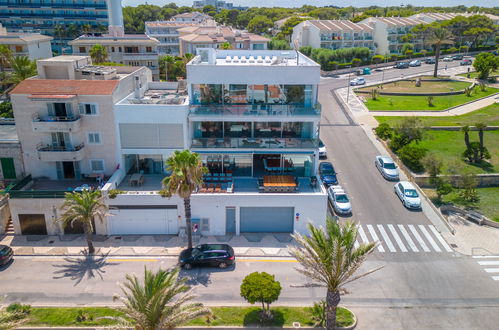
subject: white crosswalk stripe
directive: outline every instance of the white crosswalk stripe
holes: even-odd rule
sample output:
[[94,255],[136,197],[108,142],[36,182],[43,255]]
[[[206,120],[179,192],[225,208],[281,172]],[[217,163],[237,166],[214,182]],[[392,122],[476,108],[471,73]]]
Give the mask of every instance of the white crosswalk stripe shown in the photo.
[[447,252],[453,252],[453,251],[449,245],[448,245],[440,234],[433,225],[429,225],[429,227],[432,232],[437,239]]
[[499,281],[499,276],[492,276],[492,279],[496,281]]
[[485,271],[488,273],[499,273],[499,268],[485,268]]
[[406,248],[397,232],[392,224],[388,224],[388,227],[398,246],[402,252],[408,252],[407,248]]
[[420,230],[424,235],[428,241],[437,252],[441,252],[441,250],[439,247],[430,235],[426,229],[423,225],[419,225],[419,228]]
[[370,243],[369,242],[369,240],[368,240],[366,235],[362,227],[362,226],[359,225],[358,228],[358,232],[362,239],[364,244]]
[[383,226],[381,225],[377,225],[378,229],[386,244],[390,252],[396,252],[396,250],[390,239]]
[[478,264],[484,266],[499,266],[499,260],[497,261],[478,261]]
[[430,252],[430,250],[417,231],[413,225],[408,225],[409,229],[412,233],[423,250],[423,251],[428,252]]
[[357,240],[356,242],[355,240],[354,247],[357,248],[360,246],[360,245]]
[[368,231],[370,232],[371,236],[375,242],[379,242],[377,248],[379,252],[383,252],[385,251],[384,248],[379,240],[377,235],[372,225],[367,225]]
[[499,267],[487,267],[490,266],[499,266],[499,255],[493,256],[495,255],[486,255],[484,256],[475,256],[471,257],[474,259],[478,259],[477,262],[480,266],[485,266],[484,271],[488,274],[490,274],[490,277],[495,281],[499,281]]
[[406,229],[403,225],[400,224],[398,225],[399,229],[408,243],[413,252],[419,252],[419,250],[416,246],[412,239],[408,233]]

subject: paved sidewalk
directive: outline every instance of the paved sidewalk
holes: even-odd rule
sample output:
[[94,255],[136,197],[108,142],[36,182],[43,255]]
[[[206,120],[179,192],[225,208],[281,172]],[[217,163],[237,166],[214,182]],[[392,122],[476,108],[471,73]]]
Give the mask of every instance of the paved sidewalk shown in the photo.
[[[175,235],[138,235],[116,236],[105,236],[95,235],[93,243],[98,252],[115,256],[177,256],[186,246],[186,239]],[[290,256],[287,250],[287,246],[293,243],[291,236],[285,233],[263,234],[254,234],[246,233],[239,236],[232,235],[224,236],[203,236],[194,240],[194,245],[205,243],[228,243],[233,247],[237,256],[280,257]],[[45,236],[25,236],[5,235],[0,237],[0,244],[10,245],[18,256],[46,255],[50,256],[71,255],[78,255],[87,247],[84,235]]]

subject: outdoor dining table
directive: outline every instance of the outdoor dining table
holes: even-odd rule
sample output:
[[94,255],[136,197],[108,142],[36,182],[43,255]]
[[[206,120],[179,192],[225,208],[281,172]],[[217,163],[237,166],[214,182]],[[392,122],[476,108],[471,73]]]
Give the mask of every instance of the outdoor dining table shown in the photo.
[[290,175],[267,175],[263,177],[263,183],[264,187],[296,187],[296,183],[294,177]]
[[136,174],[132,174],[129,181],[130,186],[136,185],[137,186],[141,184],[142,184],[143,180],[143,175],[139,173],[134,173]]

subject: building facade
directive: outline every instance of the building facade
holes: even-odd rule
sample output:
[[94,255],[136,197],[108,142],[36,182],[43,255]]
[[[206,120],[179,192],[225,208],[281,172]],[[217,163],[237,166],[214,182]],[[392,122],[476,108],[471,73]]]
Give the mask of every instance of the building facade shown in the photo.
[[13,56],[26,56],[33,60],[34,60],[52,57],[51,42],[53,38],[48,36],[37,33],[11,32],[7,32],[6,28],[0,24],[0,45],[6,45],[11,51]]
[[[64,53],[62,48],[67,47],[67,42],[72,39],[69,34],[70,30],[69,27],[73,25],[80,31],[84,25],[90,25],[93,30],[104,29],[108,24],[107,0],[76,0],[72,1],[58,0],[48,0],[50,1],[38,0],[23,1],[15,0],[2,0],[0,3],[0,21],[7,30],[11,32],[36,32],[55,37],[52,41],[52,49],[60,54]],[[62,28],[61,32],[56,32],[55,29],[59,24]]]
[[8,183],[24,177],[25,175],[21,145],[19,141],[14,123],[0,123],[0,181],[1,179],[0,189],[4,189]]

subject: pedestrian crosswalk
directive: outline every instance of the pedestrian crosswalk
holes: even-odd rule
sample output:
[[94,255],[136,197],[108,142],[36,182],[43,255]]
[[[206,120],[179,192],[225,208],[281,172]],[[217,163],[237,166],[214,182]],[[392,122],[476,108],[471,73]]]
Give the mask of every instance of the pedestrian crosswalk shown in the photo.
[[[433,225],[424,225],[380,224],[375,225],[371,224],[362,225],[358,224],[358,237],[354,247],[371,242],[379,242],[375,250],[381,253],[404,253],[411,252],[416,253],[421,252],[425,253],[432,252],[436,252],[440,253],[453,251]],[[498,259],[498,268],[499,266],[499,257]]]
[[477,259],[477,262],[479,265],[484,267],[484,271],[495,281],[499,281],[499,255],[497,256],[473,256],[474,259]]

